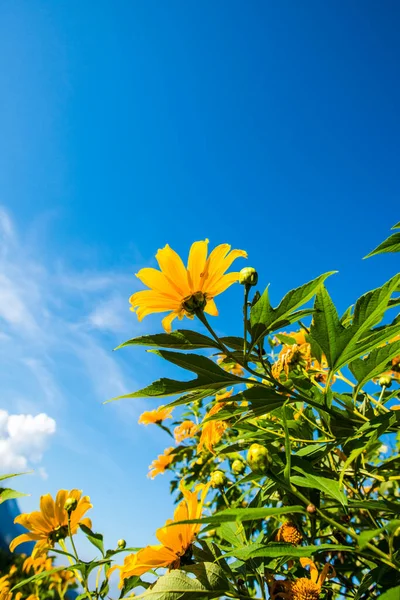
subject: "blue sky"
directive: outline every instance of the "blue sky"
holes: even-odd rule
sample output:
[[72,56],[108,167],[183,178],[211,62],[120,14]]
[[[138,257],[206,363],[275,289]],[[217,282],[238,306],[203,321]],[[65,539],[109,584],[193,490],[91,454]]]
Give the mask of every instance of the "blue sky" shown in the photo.
[[[249,252],[249,263],[260,271],[260,288],[270,282],[272,302],[277,303],[287,290],[331,269],[340,271],[327,284],[340,309],[345,309],[361,293],[379,285],[399,269],[396,255],[360,260],[385,237],[398,218],[399,176],[400,103],[398,26],[400,9],[397,2],[241,2],[23,1],[17,0],[0,4],[0,279],[0,346],[1,410],[21,417],[16,460],[27,460],[36,473],[17,482],[33,496],[20,502],[24,511],[36,508],[40,494],[77,486],[92,496],[94,528],[105,531],[110,546],[123,535],[131,545],[144,545],[172,511],[167,475],[151,481],[146,478],[148,463],[170,443],[158,430],[137,425],[138,415],[152,404],[147,401],[129,401],[103,406],[103,400],[146,384],[167,371],[156,358],[140,350],[111,351],[118,343],[133,336],[161,329],[159,317],[149,318],[140,325],[128,308],[128,296],[140,286],[133,274],[142,266],[154,265],[154,253],[167,242],[185,256],[192,241],[208,237],[213,245],[226,241]],[[240,289],[234,287],[220,299],[218,329],[232,335],[240,331]],[[31,421],[43,412],[48,420]]]

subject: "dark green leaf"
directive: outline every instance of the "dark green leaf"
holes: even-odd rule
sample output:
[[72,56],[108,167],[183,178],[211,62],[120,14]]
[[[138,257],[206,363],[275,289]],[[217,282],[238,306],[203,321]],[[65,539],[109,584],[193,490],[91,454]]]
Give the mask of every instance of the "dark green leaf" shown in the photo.
[[357,359],[348,364],[349,368],[357,380],[358,384],[356,393],[370,380],[382,374],[385,370],[390,360],[399,354],[400,354],[400,341],[397,341],[379,348],[374,349],[369,355],[362,359]]
[[350,546],[331,544],[323,544],[316,546],[294,546],[291,544],[271,544],[267,545],[253,544],[239,548],[227,553],[226,556],[233,556],[239,559],[244,560],[258,557],[262,558],[295,557],[309,557],[313,554],[321,552],[340,551],[347,551],[351,552],[355,550]]
[[127,341],[118,346],[115,350],[128,346],[137,345],[144,346],[148,346],[160,348],[170,348],[186,350],[194,350],[204,348],[219,348],[218,344],[212,339],[200,333],[189,330],[178,330],[171,333],[163,333],[137,337]]
[[100,550],[103,556],[104,556],[104,554],[103,535],[98,533],[94,533],[90,528],[85,525],[79,522],[79,526],[88,539],[96,548]]
[[[265,519],[274,516],[292,513],[305,513],[303,506],[284,506],[286,507],[246,508],[239,508],[235,509],[231,508],[218,512],[213,515],[196,519],[180,521],[179,524],[188,523],[199,523],[220,524],[226,522],[241,522]],[[175,522],[168,526],[171,527],[179,523]]]
[[[302,471],[303,476],[291,476],[291,482],[299,486],[313,489],[317,489],[331,497],[339,501],[342,505],[347,506],[347,499],[341,490],[338,482],[324,477],[314,475]],[[298,470],[298,467],[293,467],[294,470]]]

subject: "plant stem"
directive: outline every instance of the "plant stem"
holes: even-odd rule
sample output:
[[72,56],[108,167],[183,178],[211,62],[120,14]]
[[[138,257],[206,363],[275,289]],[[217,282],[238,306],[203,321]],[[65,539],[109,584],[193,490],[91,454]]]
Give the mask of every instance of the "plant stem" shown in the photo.
[[244,303],[243,307],[244,319],[244,335],[243,354],[244,364],[247,365],[247,338],[248,316],[248,299],[250,288],[250,287],[247,283],[244,287]]

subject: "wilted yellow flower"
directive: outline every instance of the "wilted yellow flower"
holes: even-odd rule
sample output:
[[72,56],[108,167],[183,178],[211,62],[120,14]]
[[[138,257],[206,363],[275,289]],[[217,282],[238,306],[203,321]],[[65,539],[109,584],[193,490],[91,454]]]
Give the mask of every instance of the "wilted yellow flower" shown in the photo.
[[152,480],[159,474],[163,474],[173,460],[174,456],[170,453],[175,449],[172,447],[168,447],[170,448],[165,449],[164,453],[158,456],[152,463],[149,467],[149,471],[148,475]]
[[89,496],[82,496],[82,492],[76,489],[70,491],[61,489],[57,494],[55,502],[50,494],[43,495],[40,500],[40,511],[22,514],[16,517],[14,522],[22,525],[30,531],[18,536],[10,543],[10,550],[13,551],[19,544],[29,541],[36,541],[32,554],[32,559],[54,546],[56,542],[67,537],[68,533],[68,514],[64,507],[65,503],[68,498],[74,498],[78,501],[77,508],[71,514],[71,533],[76,534],[80,523],[85,525],[91,528],[91,521],[87,518],[82,518],[85,513],[92,507]]
[[280,581],[274,581],[270,588],[270,600],[319,600],[322,586],[327,577],[332,578],[336,575],[332,566],[328,563],[326,563],[320,575],[316,566],[312,560],[308,558],[300,558],[300,562],[303,567],[310,566],[310,578],[303,577],[292,581],[288,580]]
[[161,406],[151,411],[147,411],[143,412],[139,418],[138,423],[146,425],[160,423],[164,420],[168,418],[172,418],[171,415],[173,409],[174,408],[170,407]]
[[216,404],[207,412],[201,425],[201,436],[197,448],[197,452],[200,453],[205,446],[211,453],[215,454],[213,447],[221,440],[224,433],[228,427],[228,423],[223,420],[212,420],[204,423],[204,420],[220,411],[224,407],[226,403],[222,401],[232,396],[233,390],[231,390],[223,394],[216,394]]
[[196,425],[193,421],[189,420],[185,420],[179,425],[174,429],[174,437],[177,444],[188,438],[193,437],[197,429]]
[[217,364],[218,364],[225,370],[237,376],[242,376],[244,375],[244,371],[243,367],[239,364],[232,361],[233,362],[226,362],[226,355],[222,354],[217,358]]
[[301,366],[307,370],[311,367],[311,359],[310,344],[301,344],[303,345],[294,344],[292,345],[284,345],[280,352],[277,360],[272,367],[272,374],[277,380],[283,370],[287,377],[289,377],[289,370],[297,365]]
[[[135,575],[139,576],[152,569],[163,567],[170,569],[178,568],[191,558],[192,552],[191,547],[201,526],[200,524],[183,524],[170,527],[171,523],[192,519],[197,519],[201,517],[202,509],[209,487],[208,485],[199,484],[192,493],[180,485],[184,498],[178,505],[174,513],[174,519],[167,520],[164,527],[157,530],[156,536],[161,545],[148,546],[135,554],[128,555],[125,559],[123,566],[119,567],[120,571],[120,587],[122,587],[125,579]],[[200,500],[198,497],[200,491]]]
[[276,536],[276,541],[289,543],[294,545],[298,545],[302,542],[303,538],[302,534],[296,526],[296,525],[291,522],[287,521],[288,522],[283,523],[279,529]]
[[134,293],[130,298],[131,310],[135,312],[140,322],[145,316],[153,313],[172,312],[163,319],[162,324],[166,332],[170,333],[172,321],[177,317],[181,320],[185,315],[192,319],[195,313],[199,309],[213,316],[218,316],[218,311],[213,299],[238,280],[239,272],[224,274],[236,258],[247,257],[247,253],[242,250],[231,250],[231,246],[227,244],[222,244],[216,247],[207,259],[208,239],[192,243],[186,268],[179,255],[167,244],[163,249],[159,249],[156,256],[160,269],[148,268],[141,269],[136,275],[144,285],[151,289]]

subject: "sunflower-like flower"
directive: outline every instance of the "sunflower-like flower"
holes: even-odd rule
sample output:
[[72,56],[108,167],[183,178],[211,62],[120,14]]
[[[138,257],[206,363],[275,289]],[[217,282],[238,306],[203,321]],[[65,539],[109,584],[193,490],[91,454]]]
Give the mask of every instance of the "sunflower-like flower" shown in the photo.
[[68,536],[68,514],[64,507],[67,499],[72,498],[76,500],[77,504],[76,508],[71,514],[70,521],[71,533],[74,534],[78,531],[78,525],[81,524],[91,527],[91,520],[82,516],[92,507],[89,496],[82,496],[82,492],[76,489],[70,491],[61,489],[57,494],[55,502],[50,494],[43,495],[40,500],[40,511],[22,514],[16,517],[14,522],[22,525],[29,531],[18,536],[10,543],[10,550],[12,551],[23,542],[32,541],[36,542],[31,558],[35,558],[54,546],[56,542],[62,540]]
[[212,453],[215,454],[213,448],[222,438],[225,431],[228,427],[228,423],[224,420],[211,420],[204,423],[207,418],[215,414],[224,408],[225,404],[224,400],[232,396],[233,390],[229,390],[228,392],[216,395],[216,402],[211,409],[207,412],[201,425],[201,434],[199,442],[197,446],[197,452],[200,453],[205,448]]
[[315,564],[310,558],[300,558],[300,562],[303,567],[310,567],[310,578],[305,577],[299,578],[293,581],[288,580],[278,581],[274,581],[270,587],[270,600],[319,600],[322,587],[326,579],[334,577],[336,574],[332,566],[328,563],[325,564],[320,575]]
[[181,485],[180,489],[184,497],[175,510],[173,520],[167,520],[164,526],[156,531],[156,536],[161,545],[147,546],[135,554],[128,555],[120,568],[120,587],[122,587],[125,579],[135,575],[139,576],[152,569],[163,567],[170,569],[175,569],[190,562],[192,551],[192,545],[200,529],[201,524],[185,524],[170,526],[181,521],[200,518],[209,485],[199,484],[192,493]]
[[173,408],[171,407],[160,406],[156,409],[150,411],[146,411],[141,414],[137,423],[146,425],[151,424],[155,424],[160,423],[168,418],[172,418],[172,412]]
[[302,542],[303,538],[301,533],[294,523],[288,521],[284,523],[279,528],[275,538],[277,542],[282,542],[289,543],[294,545],[298,545]]
[[170,448],[165,449],[164,453],[158,456],[152,463],[149,467],[149,472],[147,476],[153,479],[159,474],[163,474],[168,467],[173,461],[174,457],[171,453],[174,449],[173,447],[168,447]]
[[168,244],[157,252],[156,257],[160,270],[149,268],[141,269],[136,275],[144,285],[151,289],[137,292],[130,297],[131,310],[136,312],[139,321],[149,314],[156,313],[169,312],[162,322],[165,331],[170,333],[172,321],[177,317],[181,320],[185,315],[192,319],[197,310],[201,310],[213,316],[218,316],[218,311],[213,298],[224,291],[239,279],[239,272],[225,273],[236,258],[248,256],[244,250],[231,250],[231,246],[227,244],[222,244],[216,247],[207,258],[208,240],[194,242],[191,247],[186,268],[179,256]]
[[189,420],[185,420],[179,425],[174,429],[174,437],[177,444],[188,438],[193,437],[197,429],[197,425],[193,421]]

